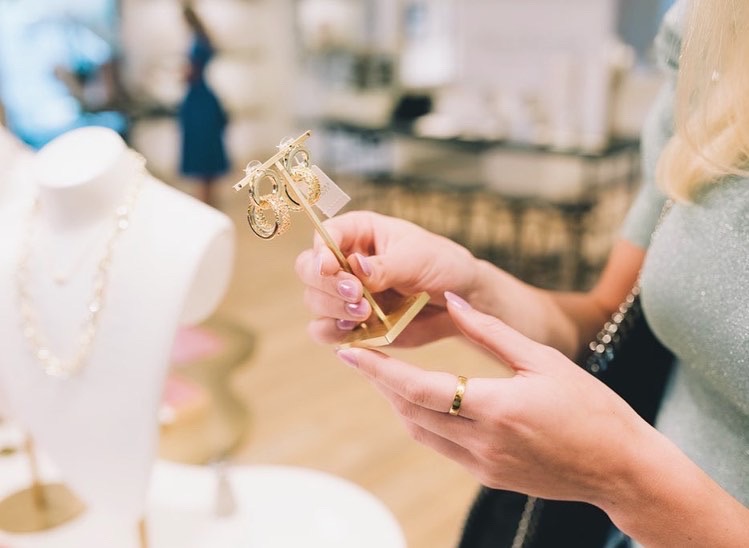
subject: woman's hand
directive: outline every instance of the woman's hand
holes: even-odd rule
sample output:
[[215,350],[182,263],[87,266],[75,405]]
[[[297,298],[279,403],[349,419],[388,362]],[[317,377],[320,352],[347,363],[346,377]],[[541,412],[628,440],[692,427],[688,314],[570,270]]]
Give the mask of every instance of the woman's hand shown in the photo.
[[488,486],[518,491],[545,498],[579,500],[595,503],[610,499],[621,485],[618,481],[626,467],[622,465],[653,431],[626,403],[607,387],[571,362],[558,351],[530,340],[495,318],[476,311],[457,296],[447,293],[449,313],[458,327],[470,340],[483,347],[516,372],[512,378],[473,378],[468,380],[458,416],[448,414],[457,386],[456,375],[443,372],[428,372],[375,351],[362,349],[339,350],[338,356],[364,374],[390,401],[413,438],[463,465],[482,483]]
[[305,303],[315,316],[309,326],[310,335],[319,342],[330,343],[340,342],[350,330],[369,317],[372,311],[368,302],[362,298],[362,280],[370,292],[379,294],[377,300],[386,302],[423,291],[430,293],[431,302],[398,338],[397,343],[402,346],[418,345],[457,333],[446,311],[443,294],[448,288],[466,294],[475,283],[476,260],[465,248],[445,238],[429,232],[409,222],[370,212],[351,212],[326,221],[325,226],[351,264],[353,275],[342,270],[335,257],[320,238],[316,236],[314,247],[301,253],[296,260],[296,272],[305,286]]
[[495,318],[476,311],[456,295],[446,293],[449,314],[466,337],[486,349],[516,372],[512,378],[469,378],[456,416],[449,414],[458,383],[454,374],[425,371],[372,350],[356,348],[340,350],[337,356],[360,371],[390,401],[412,437],[464,466],[484,485],[516,491],[543,498],[589,502],[603,509],[620,529],[647,547],[729,547],[749,545],[749,510],[719,486],[673,444],[644,421],[614,392],[551,347],[536,343]]

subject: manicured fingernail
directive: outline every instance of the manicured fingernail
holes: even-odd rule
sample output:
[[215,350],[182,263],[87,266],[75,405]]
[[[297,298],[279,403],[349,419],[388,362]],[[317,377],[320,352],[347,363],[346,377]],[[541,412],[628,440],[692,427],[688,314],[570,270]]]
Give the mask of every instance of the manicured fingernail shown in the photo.
[[341,280],[337,286],[337,290],[340,295],[346,299],[351,300],[355,300],[361,298],[358,293],[356,285],[353,281],[349,280]]
[[466,310],[471,308],[468,302],[459,296],[451,292],[447,291],[444,294],[446,300],[455,307],[462,310]]
[[336,325],[339,330],[346,331],[350,331],[354,329],[360,322],[354,321],[355,320],[338,319],[336,321]]
[[350,349],[343,349],[336,352],[338,358],[348,365],[354,367],[358,367],[358,360],[356,352]]
[[322,272],[323,266],[323,259],[322,255],[318,254],[316,257],[316,267],[318,274],[322,276],[323,274],[323,270]]
[[369,314],[368,303],[363,299],[356,303],[346,303],[345,308],[353,315],[359,317],[364,317]]
[[364,256],[360,254],[357,254],[358,262],[359,260],[360,267],[364,275],[368,277],[372,275],[372,268],[370,263],[368,259]]

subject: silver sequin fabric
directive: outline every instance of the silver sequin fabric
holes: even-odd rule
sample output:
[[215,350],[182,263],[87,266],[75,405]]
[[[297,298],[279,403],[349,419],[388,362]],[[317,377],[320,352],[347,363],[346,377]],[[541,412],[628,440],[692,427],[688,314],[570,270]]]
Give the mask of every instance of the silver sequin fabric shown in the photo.
[[673,10],[666,19],[656,42],[661,62],[669,77],[650,114],[642,134],[644,182],[625,221],[621,236],[648,249],[641,276],[643,311],[654,333],[677,356],[677,365],[668,385],[656,426],[725,489],[745,505],[749,506],[749,180],[731,177],[703,188],[690,204],[677,204],[669,211],[651,239],[665,197],[653,183],[654,166],[661,148],[672,132],[673,77],[678,62],[680,14]]
[[642,273],[642,304],[645,315],[655,334],[678,357],[678,364],[670,382],[655,426],[675,442],[704,470],[744,504],[749,506],[749,179],[722,182],[709,188],[690,205],[677,205],[669,212],[653,238]]

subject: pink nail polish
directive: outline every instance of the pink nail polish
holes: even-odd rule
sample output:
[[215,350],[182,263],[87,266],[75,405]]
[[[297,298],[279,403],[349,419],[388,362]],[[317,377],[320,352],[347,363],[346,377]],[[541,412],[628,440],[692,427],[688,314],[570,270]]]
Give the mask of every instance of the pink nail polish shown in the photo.
[[344,298],[350,300],[354,299],[361,298],[361,294],[358,294],[357,288],[354,282],[350,280],[343,280],[338,283],[337,288],[338,293]]
[[368,312],[367,308],[368,304],[363,299],[356,303],[346,303],[345,306],[349,313],[355,316],[365,318]]
[[452,305],[457,308],[462,310],[466,310],[471,308],[468,302],[459,296],[451,292],[447,291],[444,294],[445,299]]
[[337,328],[342,331],[350,331],[352,330],[361,323],[353,320],[339,319],[335,321]]
[[355,351],[350,349],[343,349],[336,352],[338,358],[348,365],[352,367],[358,367],[358,361],[357,356]]
[[368,277],[372,275],[372,268],[370,263],[368,259],[364,256],[360,254],[357,254],[358,262],[359,260],[360,267],[364,275]]

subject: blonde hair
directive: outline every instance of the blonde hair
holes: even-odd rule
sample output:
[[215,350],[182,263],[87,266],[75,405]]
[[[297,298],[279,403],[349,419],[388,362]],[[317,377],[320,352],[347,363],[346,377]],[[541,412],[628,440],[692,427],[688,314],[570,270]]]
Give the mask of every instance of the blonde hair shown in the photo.
[[716,182],[729,175],[749,176],[749,33],[749,3],[744,0],[693,0],[687,14],[677,80],[675,111],[675,131],[660,157],[656,170],[656,181],[673,198],[680,201],[690,201],[696,190],[707,184]]

